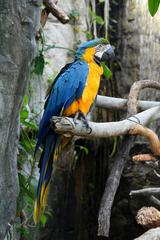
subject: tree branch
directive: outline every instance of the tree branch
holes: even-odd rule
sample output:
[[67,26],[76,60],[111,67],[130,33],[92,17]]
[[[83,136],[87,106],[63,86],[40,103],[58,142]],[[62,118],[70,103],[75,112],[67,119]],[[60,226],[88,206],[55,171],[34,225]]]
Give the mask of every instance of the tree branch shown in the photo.
[[[160,107],[154,107],[129,118],[125,120],[117,122],[97,123],[89,122],[89,126],[91,127],[92,131],[91,133],[88,133],[86,128],[85,128],[80,120],[75,126],[73,119],[69,118],[55,117],[51,118],[54,124],[54,130],[60,133],[72,135],[76,135],[81,136],[93,138],[96,137],[108,137],[128,134],[130,130],[135,128],[139,122],[142,124],[147,124],[151,119],[154,120],[158,119],[160,116]],[[98,236],[109,236],[110,220],[111,210],[113,202],[121,176],[126,160],[126,156],[128,156],[130,148],[134,142],[126,136],[122,143],[122,147],[118,153],[115,158],[114,164],[107,181],[103,196],[101,202],[98,221],[99,225],[98,230]]]
[[143,195],[146,196],[156,194],[160,195],[160,188],[144,188],[146,189],[135,190],[131,191],[129,195],[132,197],[133,196]]
[[44,8],[41,13],[41,19],[40,20],[41,26],[43,29],[47,21],[48,17],[48,16],[50,12],[47,8]]
[[158,239],[156,240],[160,239],[160,227],[159,227],[149,230],[142,235],[137,238],[133,239],[136,240],[148,240],[146,239],[150,240],[154,240]]
[[60,22],[64,24],[69,22],[69,17],[65,14],[63,10],[59,8],[56,4],[54,4],[52,0],[43,0],[43,4],[44,4],[47,10],[48,11],[52,13],[52,15],[56,17]]
[[118,122],[109,122],[101,123],[89,122],[89,125],[92,130],[90,134],[88,131],[81,121],[77,121],[77,122],[76,126],[72,118],[54,116],[51,121],[54,129],[56,132],[67,135],[74,135],[81,136],[89,138],[93,138],[95,137],[100,138],[104,138],[108,137],[117,136],[128,134],[130,130],[134,128],[136,124],[140,123],[144,125],[148,124],[151,120],[156,120],[160,118],[160,107],[156,107],[152,108],[137,114],[126,119]]
[[[105,109],[116,110],[123,110],[127,109],[127,105],[128,99],[116,98],[112,97],[102,96],[98,95],[96,101],[96,107],[107,108]],[[156,106],[160,106],[160,102],[152,101],[143,101],[140,100],[136,103],[138,103],[138,110],[139,110],[143,111]]]
[[154,131],[141,125],[137,124],[134,128],[129,131],[129,134],[138,135],[145,137],[149,141],[150,147],[154,154],[155,155],[160,155],[160,142],[158,137]]
[[[89,122],[89,125],[92,130],[91,132],[87,130],[80,120],[75,126],[74,120],[70,118],[54,117],[52,119],[53,126],[55,131],[62,134],[69,135],[69,136],[74,135],[81,136],[89,138],[99,137],[104,138],[114,136],[125,135],[129,133],[136,133],[130,130],[136,129],[137,124],[146,125],[151,120],[155,120],[160,118],[160,106],[154,107],[121,121],[117,122],[97,123]],[[133,139],[126,136],[125,137],[122,142],[122,146],[119,151],[116,155],[112,169],[107,180],[105,190],[102,198],[99,212],[98,225],[98,236],[109,236],[110,220],[111,210],[116,192],[118,187],[122,172],[125,164],[126,158],[128,155],[131,147],[134,143]],[[97,106],[105,107],[100,103],[103,97],[97,97]],[[130,115],[133,110],[128,109],[128,115]],[[129,101],[128,107],[130,107],[133,109]],[[131,95],[130,96],[130,100],[132,100]],[[134,110],[134,114],[137,109]],[[134,95],[134,91],[132,94]]]
[[[129,154],[129,151],[134,142],[133,138],[129,138],[127,135],[122,141],[122,146],[115,156],[115,160],[111,171],[107,180],[105,190],[102,198],[99,212],[98,225],[98,235],[100,236],[104,236],[109,237],[110,221],[111,210],[116,192],[119,185],[119,183],[123,169],[125,164],[126,158]],[[137,113],[137,106],[135,110],[134,108],[132,100],[138,101],[138,95],[134,95],[134,91],[130,91],[130,98],[128,101],[128,109],[127,116],[131,116]],[[135,122],[141,119],[137,119],[138,113],[137,115],[133,117],[136,119]]]
[[[119,151],[116,155],[113,166],[106,183],[104,192],[102,197],[99,211],[98,224],[98,236],[103,236],[107,237],[109,236],[110,222],[111,209],[112,209],[113,202],[117,189],[118,188],[122,172],[126,161],[126,157],[129,153],[131,146],[132,148],[133,141],[129,141],[128,142],[129,138],[128,136],[125,136],[123,140]],[[126,147],[127,145],[127,149]]]
[[141,90],[145,88],[154,88],[158,90],[160,90],[160,83],[152,80],[140,80],[142,81],[138,81],[134,82],[134,83],[131,88],[130,91],[128,98],[128,110],[129,108],[128,114],[129,116],[137,113],[138,103],[138,98]]
[[160,200],[155,197],[156,196],[151,195],[149,199],[153,204],[158,206],[160,209]]

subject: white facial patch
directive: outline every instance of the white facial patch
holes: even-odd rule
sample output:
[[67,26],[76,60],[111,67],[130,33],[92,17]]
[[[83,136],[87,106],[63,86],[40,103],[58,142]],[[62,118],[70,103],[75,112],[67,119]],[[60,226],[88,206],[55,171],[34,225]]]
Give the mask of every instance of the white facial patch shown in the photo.
[[102,59],[101,58],[103,54],[103,52],[99,51],[98,50],[95,54],[95,55],[98,59]]
[[111,45],[110,44],[104,45],[106,44],[100,44],[96,47],[96,51],[95,55],[98,59],[102,59],[101,58],[104,52],[111,48]]

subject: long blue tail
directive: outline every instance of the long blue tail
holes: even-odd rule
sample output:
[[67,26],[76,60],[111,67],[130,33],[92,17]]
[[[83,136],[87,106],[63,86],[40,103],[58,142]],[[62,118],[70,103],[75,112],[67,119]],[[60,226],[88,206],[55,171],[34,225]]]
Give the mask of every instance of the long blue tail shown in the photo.
[[37,197],[35,203],[34,210],[34,214],[33,219],[34,217],[34,222],[36,223],[39,221],[41,214],[44,209],[46,205],[46,200],[48,188],[48,185],[51,178],[51,176],[53,165],[53,161],[57,160],[58,156],[58,152],[60,141],[60,136],[57,134],[53,133],[53,131],[49,131],[47,134],[45,142],[43,151],[41,157],[39,166],[40,170],[40,176],[37,191]]

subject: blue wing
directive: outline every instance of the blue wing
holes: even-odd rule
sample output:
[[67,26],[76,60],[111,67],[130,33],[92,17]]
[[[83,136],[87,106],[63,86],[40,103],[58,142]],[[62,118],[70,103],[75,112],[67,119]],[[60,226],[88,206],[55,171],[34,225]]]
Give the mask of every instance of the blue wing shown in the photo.
[[44,140],[46,135],[50,128],[50,120],[52,116],[58,116],[63,108],[64,110],[68,107],[77,99],[82,96],[83,91],[87,80],[88,72],[88,65],[85,61],[79,60],[78,60],[73,63],[64,71],[62,71],[62,74],[57,78],[55,83],[52,88],[51,92],[47,101],[48,101],[44,111],[43,116],[41,120],[40,125],[38,136],[38,142],[37,140],[36,150],[37,150]]

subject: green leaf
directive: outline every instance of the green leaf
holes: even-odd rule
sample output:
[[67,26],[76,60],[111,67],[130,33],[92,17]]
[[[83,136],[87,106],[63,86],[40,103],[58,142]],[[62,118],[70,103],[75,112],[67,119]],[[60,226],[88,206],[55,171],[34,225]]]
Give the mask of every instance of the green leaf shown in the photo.
[[42,223],[43,227],[45,226],[47,219],[45,215],[43,213],[40,218],[40,222]]
[[35,74],[40,75],[44,74],[43,73],[44,68],[45,64],[45,62],[44,57],[42,53],[40,53],[34,60],[34,70],[33,70]]
[[24,121],[23,124],[27,127],[33,130],[36,130],[37,132],[38,128],[38,127],[36,123],[32,122]]
[[104,25],[104,21],[101,16],[96,16],[95,19],[96,23],[100,25]]
[[23,101],[20,113],[20,122],[23,123],[24,123],[24,121],[28,118],[29,114],[28,98],[28,97],[26,94],[23,99]]
[[98,24],[100,25],[104,25],[104,21],[102,17],[98,15],[90,9],[89,8],[89,12],[92,18],[92,21],[94,21]]
[[32,177],[29,187],[29,191],[31,195],[30,195],[34,200],[36,196],[37,184],[37,180],[36,182],[35,178]]
[[93,37],[92,33],[91,33],[88,31],[83,31],[85,34],[87,39],[89,40],[93,39]]
[[21,186],[23,185],[24,186],[26,182],[26,177],[20,173],[18,174],[19,178],[19,182]]
[[89,152],[88,148],[84,147],[85,146],[80,146],[80,150],[84,151],[84,152],[87,156]]
[[103,73],[106,78],[109,79],[112,77],[112,73],[109,68],[104,64],[106,63],[101,63],[101,64],[103,68]]
[[23,123],[24,123],[24,122],[28,117],[29,114],[28,111],[24,110],[21,110],[20,113],[20,122]]
[[23,104],[22,105],[23,107],[27,105],[28,103],[28,96],[26,94],[23,99]]
[[152,17],[153,16],[154,16],[158,10],[159,4],[160,4],[160,0],[148,0],[148,5],[149,11]]
[[75,147],[79,148],[82,152],[83,150],[85,154],[88,155],[89,151],[89,149],[81,145],[75,145]]

